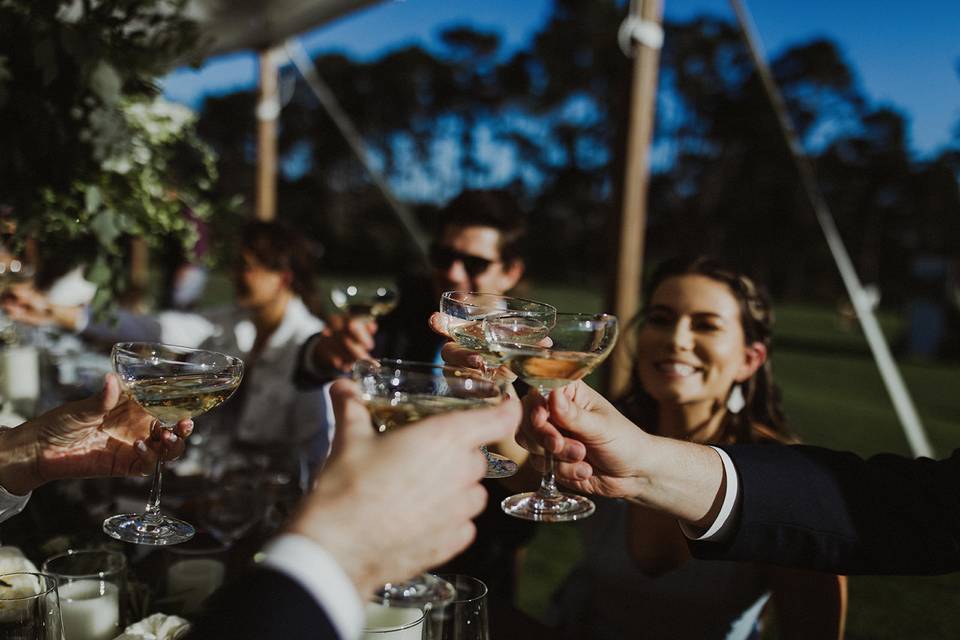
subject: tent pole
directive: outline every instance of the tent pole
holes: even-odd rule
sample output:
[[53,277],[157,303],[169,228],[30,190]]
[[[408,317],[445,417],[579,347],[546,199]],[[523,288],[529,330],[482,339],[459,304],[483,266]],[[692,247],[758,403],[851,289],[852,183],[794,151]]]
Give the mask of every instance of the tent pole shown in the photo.
[[612,355],[607,386],[608,394],[613,398],[626,391],[631,376],[630,333],[626,324],[638,313],[640,302],[640,286],[642,275],[645,221],[647,216],[647,197],[650,169],[650,148],[654,126],[655,104],[658,78],[659,50],[662,39],[661,19],[662,11],[661,0],[632,0],[630,14],[621,29],[621,36],[630,38],[630,48],[634,55],[631,97],[622,208],[618,228],[615,278],[609,289],[613,297],[609,306],[621,322],[621,338]]
[[896,362],[893,358],[872,307],[837,228],[833,216],[817,182],[813,166],[792,123],[783,98],[762,53],[750,16],[741,0],[731,0],[745,43],[754,62],[756,70],[774,111],[804,188],[815,213],[865,336],[914,456],[933,457],[933,451]]
[[278,67],[273,50],[265,49],[258,53],[259,67],[259,89],[256,113],[258,124],[256,197],[255,217],[259,220],[270,221],[276,217],[277,156],[277,121],[280,110],[278,87]]

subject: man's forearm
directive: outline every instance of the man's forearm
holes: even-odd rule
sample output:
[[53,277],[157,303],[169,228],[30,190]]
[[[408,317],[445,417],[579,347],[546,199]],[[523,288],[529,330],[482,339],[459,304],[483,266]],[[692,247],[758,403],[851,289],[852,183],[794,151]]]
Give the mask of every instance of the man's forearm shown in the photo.
[[655,436],[643,435],[644,442],[638,449],[635,459],[636,490],[633,494],[633,500],[648,507],[667,513],[695,527],[706,529],[717,517],[723,500],[726,484],[723,464],[718,453],[712,448],[702,445]]

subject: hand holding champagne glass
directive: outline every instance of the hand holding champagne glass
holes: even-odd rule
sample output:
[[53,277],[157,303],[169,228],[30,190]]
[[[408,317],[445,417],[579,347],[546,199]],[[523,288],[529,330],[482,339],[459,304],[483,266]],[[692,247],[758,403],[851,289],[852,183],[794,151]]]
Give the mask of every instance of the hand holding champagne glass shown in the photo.
[[[520,378],[537,389],[542,396],[547,397],[551,390],[562,387],[589,374],[609,355],[617,339],[618,325],[616,317],[608,314],[557,314],[556,321],[548,336],[551,343],[549,347],[521,344],[514,342],[512,325],[515,320],[510,313],[487,316],[483,321],[483,329],[492,350],[501,353],[510,369]],[[545,453],[547,467],[538,490],[511,496],[503,501],[502,508],[507,514],[524,519],[546,522],[564,522],[588,517],[595,509],[593,502],[582,496],[563,493],[557,489],[553,467],[553,456],[549,453]]]
[[399,295],[394,288],[382,285],[366,285],[348,284],[335,286],[330,293],[331,300],[336,308],[352,318],[364,318],[375,319],[391,312],[399,302]]
[[[440,305],[440,317],[444,331],[462,346],[477,352],[483,360],[482,372],[490,376],[503,362],[502,354],[490,348],[481,324],[484,317],[494,314],[503,314],[509,312],[509,321],[504,319],[500,328],[502,333],[510,333],[512,342],[519,344],[536,344],[545,337],[555,321],[556,309],[550,305],[530,300],[495,294],[449,291],[442,294]],[[515,475],[519,468],[516,462],[505,456],[491,452],[482,447],[488,462],[487,478],[503,478]]]
[[[359,387],[361,399],[369,411],[378,431],[384,433],[431,416],[456,411],[485,408],[498,404],[506,397],[507,382],[488,380],[472,370],[431,364],[384,359],[378,362],[360,361],[354,365],[353,378]],[[401,584],[385,584],[379,595],[382,600],[408,605],[451,601],[456,592],[450,584],[430,574],[423,573]]]
[[[143,409],[158,419],[165,428],[170,428],[180,420],[198,416],[214,408],[230,397],[239,385],[243,374],[243,362],[238,358],[215,352],[154,343],[117,343],[113,348],[111,356],[113,367],[123,387]],[[193,537],[195,530],[190,524],[160,513],[162,459],[158,457],[149,499],[144,514],[121,514],[105,519],[103,526],[104,532],[117,539],[138,544],[159,545],[177,544]]]

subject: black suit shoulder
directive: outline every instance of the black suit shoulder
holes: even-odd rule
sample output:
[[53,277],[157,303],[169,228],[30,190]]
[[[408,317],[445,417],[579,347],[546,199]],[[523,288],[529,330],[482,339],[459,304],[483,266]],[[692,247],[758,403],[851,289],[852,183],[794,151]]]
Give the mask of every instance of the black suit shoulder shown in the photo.
[[315,599],[292,579],[282,573],[264,568],[257,568],[218,591],[209,602],[205,612],[194,624],[185,640],[340,640],[327,614]]
[[711,559],[746,560],[846,574],[941,574],[960,570],[960,449],[944,460],[912,459],[887,453],[864,459],[850,452],[839,452],[810,446],[736,445],[724,448],[733,460],[740,479],[741,501],[733,534],[723,543],[692,543],[695,556]]

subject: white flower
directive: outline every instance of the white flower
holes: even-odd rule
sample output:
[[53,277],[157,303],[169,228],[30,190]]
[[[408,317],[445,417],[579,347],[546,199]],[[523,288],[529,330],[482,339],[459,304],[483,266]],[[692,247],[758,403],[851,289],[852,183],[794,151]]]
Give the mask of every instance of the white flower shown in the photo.
[[174,640],[186,634],[189,629],[188,621],[177,616],[156,613],[138,622],[128,626],[122,634],[114,640]]

